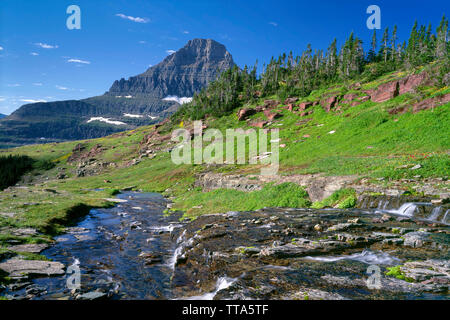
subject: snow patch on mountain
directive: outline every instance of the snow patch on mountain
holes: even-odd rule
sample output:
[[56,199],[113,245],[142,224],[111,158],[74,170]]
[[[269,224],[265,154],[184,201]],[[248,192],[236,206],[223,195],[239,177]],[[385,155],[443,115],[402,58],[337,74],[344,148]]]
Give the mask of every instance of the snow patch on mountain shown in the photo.
[[142,118],[145,116],[141,115],[138,115],[134,114],[124,113],[123,115],[124,117],[133,118]]
[[181,98],[177,96],[168,96],[164,98],[161,100],[166,101],[173,101],[178,103],[179,104],[183,104],[191,102],[193,98],[191,97],[181,97]]
[[94,121],[98,121],[103,122],[114,125],[126,125],[126,123],[109,119],[110,118],[98,117],[92,117],[86,122],[89,123],[90,123]]

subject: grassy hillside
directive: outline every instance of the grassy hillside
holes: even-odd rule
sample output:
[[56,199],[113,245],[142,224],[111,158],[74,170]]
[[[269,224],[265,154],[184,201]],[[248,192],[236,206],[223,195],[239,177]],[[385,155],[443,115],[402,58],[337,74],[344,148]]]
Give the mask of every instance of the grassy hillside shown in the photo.
[[[160,192],[173,197],[175,203],[173,208],[183,210],[186,217],[193,217],[203,213],[221,212],[231,210],[252,210],[268,206],[305,207],[318,204],[312,204],[303,188],[292,184],[268,185],[262,190],[249,193],[233,190],[220,190],[204,192],[194,187],[195,175],[207,171],[247,174],[259,172],[261,165],[224,165],[209,167],[205,165],[174,165],[167,149],[175,144],[162,138],[154,147],[155,158],[144,157],[137,162],[144,137],[155,130],[163,137],[179,127],[179,123],[168,122],[157,129],[152,125],[98,139],[55,144],[35,145],[0,151],[0,155],[26,155],[36,160],[53,163],[55,167],[46,171],[39,167],[23,177],[21,184],[27,188],[12,188],[0,193],[0,212],[12,212],[17,214],[13,217],[0,216],[0,226],[17,227],[35,227],[48,234],[58,232],[74,214],[74,210],[84,212],[90,207],[112,205],[111,201],[105,200],[121,189],[130,188],[137,190]],[[280,175],[319,173],[330,175],[355,175],[386,187],[395,181],[405,179],[405,190],[412,184],[419,184],[426,178],[442,178],[448,176],[450,141],[450,103],[415,113],[391,114],[387,111],[395,107],[409,105],[418,100],[417,94],[407,93],[382,103],[367,101],[356,106],[342,105],[340,109],[327,113],[320,104],[312,108],[313,113],[304,117],[285,109],[283,104],[275,108],[283,115],[266,127],[280,129],[280,143],[287,145],[280,149]],[[98,174],[77,178],[78,161],[70,161],[79,142],[83,145],[85,153],[100,144],[99,151],[92,157],[94,163],[107,163]],[[218,118],[208,117],[205,121],[209,128],[217,128],[224,132],[228,128],[250,128],[249,123],[264,118],[262,112],[251,116],[249,121],[238,121],[236,114],[242,105],[228,115]],[[316,101],[336,90],[347,90],[355,84],[350,83],[340,86],[313,91],[304,101]],[[450,88],[420,87],[420,100],[440,94],[449,94]],[[351,191],[338,193],[322,204],[338,203],[339,199],[350,202]],[[388,74],[362,86],[375,87],[388,80],[406,74]],[[245,107],[254,108],[268,98],[279,99],[278,95],[261,98]],[[3,234],[1,242],[15,237]],[[407,169],[418,164],[422,167],[416,170]],[[32,237],[23,241],[43,241]],[[184,127],[190,127],[190,122],[185,120]],[[62,174],[66,175],[66,179],[56,179]]]

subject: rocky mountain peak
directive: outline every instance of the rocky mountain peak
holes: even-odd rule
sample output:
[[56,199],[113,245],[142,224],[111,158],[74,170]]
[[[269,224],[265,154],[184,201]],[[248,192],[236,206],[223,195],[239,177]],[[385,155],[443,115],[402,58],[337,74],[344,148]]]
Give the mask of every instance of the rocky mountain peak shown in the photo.
[[191,97],[216,78],[221,72],[234,66],[234,63],[231,55],[223,45],[211,39],[194,39],[189,41],[185,46],[174,53],[168,56],[159,64],[150,68],[145,72],[139,75],[132,77],[127,80],[123,79],[114,82],[107,95],[122,95],[145,94],[151,95],[154,97],[163,98],[168,96]]

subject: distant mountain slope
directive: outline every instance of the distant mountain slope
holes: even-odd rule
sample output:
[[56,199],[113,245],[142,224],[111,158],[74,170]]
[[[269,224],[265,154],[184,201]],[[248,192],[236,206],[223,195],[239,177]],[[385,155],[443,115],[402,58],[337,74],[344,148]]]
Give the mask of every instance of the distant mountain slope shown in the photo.
[[6,115],[2,114],[0,114],[0,119],[6,117]]
[[33,143],[94,138],[152,123],[171,114],[177,110],[181,101],[189,101],[192,96],[206,86],[223,71],[232,67],[234,63],[231,55],[222,44],[210,39],[195,39],[189,41],[184,47],[167,57],[159,64],[150,68],[142,74],[132,77],[127,80],[121,79],[114,82],[109,90],[104,95],[76,101],[75,100],[28,104],[23,106],[4,119],[0,120],[0,147]]

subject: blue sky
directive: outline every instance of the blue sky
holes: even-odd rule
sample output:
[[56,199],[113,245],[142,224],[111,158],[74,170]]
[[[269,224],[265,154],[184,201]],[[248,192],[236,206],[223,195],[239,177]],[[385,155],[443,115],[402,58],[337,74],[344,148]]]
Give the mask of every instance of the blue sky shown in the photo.
[[[382,28],[398,24],[400,40],[407,39],[415,19],[424,24],[431,22],[435,29],[444,13],[448,17],[449,1],[417,1],[343,0],[339,1],[237,0],[226,1],[206,0],[175,1],[161,0],[119,0],[115,1],[97,0],[43,0],[39,1],[19,0],[0,0],[0,113],[9,114],[22,105],[34,101],[50,101],[84,98],[102,94],[107,91],[114,80],[131,76],[144,72],[149,66],[157,64],[172,50],[180,49],[191,38],[211,38],[224,44],[232,54],[235,61],[241,67],[245,64],[253,65],[257,58],[261,65],[272,57],[291,50],[296,54],[305,49],[309,42],[314,48],[325,49],[335,36],[341,44],[352,30],[368,45],[373,31],[366,28],[366,8],[373,3],[381,8]],[[66,26],[68,5],[78,5],[81,9],[81,30],[68,30]]]

